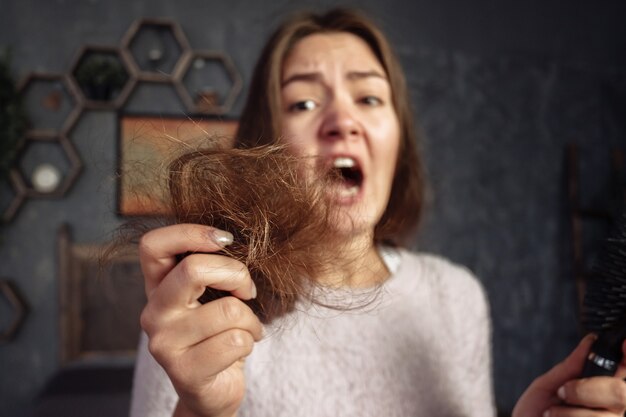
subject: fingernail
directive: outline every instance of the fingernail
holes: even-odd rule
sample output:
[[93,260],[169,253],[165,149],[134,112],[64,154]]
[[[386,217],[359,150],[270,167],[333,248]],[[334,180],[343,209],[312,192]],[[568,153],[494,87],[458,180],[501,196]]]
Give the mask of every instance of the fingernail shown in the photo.
[[566,387],[562,386],[557,390],[557,395],[561,400],[565,400],[566,395],[565,388]]
[[222,246],[227,246],[233,243],[234,238],[232,234],[226,231],[221,230],[217,229],[212,229],[212,238],[214,241]]
[[549,409],[545,411],[544,412],[542,415],[542,417],[550,417],[550,411]]
[[251,294],[252,294],[251,298],[254,299],[257,297],[257,289],[255,284],[254,281],[251,280]]

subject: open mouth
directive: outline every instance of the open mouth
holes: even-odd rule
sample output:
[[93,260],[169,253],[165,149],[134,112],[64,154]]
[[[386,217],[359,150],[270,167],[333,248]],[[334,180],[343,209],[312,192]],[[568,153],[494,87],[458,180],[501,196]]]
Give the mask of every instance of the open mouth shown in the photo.
[[362,170],[354,158],[342,156],[333,159],[329,174],[333,183],[337,185],[337,191],[340,198],[347,198],[356,196],[361,188],[364,179]]

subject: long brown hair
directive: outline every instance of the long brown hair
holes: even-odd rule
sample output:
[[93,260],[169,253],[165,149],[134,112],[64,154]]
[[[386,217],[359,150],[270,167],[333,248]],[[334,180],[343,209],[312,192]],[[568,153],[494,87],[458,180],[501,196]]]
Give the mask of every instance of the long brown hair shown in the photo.
[[374,238],[375,242],[398,245],[405,243],[419,222],[421,215],[424,197],[424,178],[421,161],[417,151],[417,134],[407,89],[405,77],[400,64],[384,34],[373,22],[357,11],[340,8],[319,15],[311,12],[297,14],[283,23],[273,34],[265,46],[256,65],[251,82],[247,101],[240,119],[240,127],[236,136],[236,147],[248,147],[272,143],[281,136],[281,75],[283,63],[296,43],[305,37],[316,33],[345,32],[358,36],[368,44],[385,70],[390,84],[393,104],[400,124],[400,148],[389,201],[381,219],[375,228]]
[[[181,155],[174,155],[168,170],[167,185],[172,215],[162,217],[162,223],[199,223],[230,231],[235,241],[222,252],[245,264],[259,290],[258,297],[249,304],[264,322],[269,322],[293,310],[298,300],[307,300],[343,310],[363,307],[374,301],[377,287],[363,297],[341,300],[327,299],[322,285],[315,279],[331,271],[337,274],[349,261],[358,264],[358,256],[353,256],[340,245],[349,244],[328,234],[333,222],[333,208],[323,192],[331,178],[321,178],[312,182],[298,174],[303,159],[291,155],[282,144],[273,144],[280,135],[280,82],[282,62],[299,39],[323,31],[341,31],[353,33],[366,40],[384,67],[391,86],[394,107],[398,117],[401,131],[400,149],[389,204],[375,230],[375,241],[399,245],[419,219],[422,203],[422,175],[416,147],[416,138],[403,73],[384,36],[373,24],[357,13],[345,10],[334,10],[323,15],[305,14],[290,19],[275,32],[263,51],[254,73],[248,100],[241,118],[235,148],[221,148],[209,142],[210,147],[193,150],[181,149]],[[141,221],[128,223],[120,229],[121,235],[108,251],[111,256],[126,243],[136,241],[140,235],[156,225]],[[205,303],[224,294],[208,289],[198,300]]]

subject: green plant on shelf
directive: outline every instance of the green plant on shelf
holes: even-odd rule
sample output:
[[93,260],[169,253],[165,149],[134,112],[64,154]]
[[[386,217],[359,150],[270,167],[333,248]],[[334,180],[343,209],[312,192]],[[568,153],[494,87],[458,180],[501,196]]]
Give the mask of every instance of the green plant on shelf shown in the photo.
[[125,84],[128,79],[128,76],[123,66],[117,57],[111,54],[97,53],[93,53],[88,55],[81,61],[74,74],[77,82],[87,97],[92,100],[101,101],[108,101],[112,100]]

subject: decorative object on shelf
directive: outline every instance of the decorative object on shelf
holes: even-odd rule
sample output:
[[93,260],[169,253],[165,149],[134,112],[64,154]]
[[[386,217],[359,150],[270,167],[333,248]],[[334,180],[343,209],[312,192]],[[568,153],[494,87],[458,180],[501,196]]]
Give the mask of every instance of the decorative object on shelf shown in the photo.
[[28,119],[20,93],[10,71],[10,61],[9,52],[5,51],[0,57],[0,175],[0,180],[3,184],[4,190],[1,195],[0,208],[3,222],[9,222],[14,216],[24,197],[14,185],[11,179],[10,169],[12,166],[24,134],[28,126]]
[[226,145],[231,144],[237,127],[236,120],[212,119],[195,119],[180,117],[121,115],[118,120],[119,125],[118,196],[118,213],[123,216],[136,216],[157,215],[167,213],[167,209],[162,188],[167,171],[167,160],[187,149],[196,149],[219,142]]
[[240,74],[229,56],[221,52],[213,51],[195,51],[184,63],[180,79],[175,84],[181,98],[190,112],[205,114],[224,114],[229,112],[241,90],[243,82]]
[[24,102],[25,110],[29,116],[29,134],[39,136],[54,136],[74,122],[80,112],[79,103],[79,95],[74,86],[64,74],[34,72],[29,74],[20,81],[18,90]]
[[43,193],[50,193],[56,190],[61,182],[62,178],[62,174],[58,168],[54,165],[49,163],[43,163],[34,168],[31,178],[31,183],[35,191]]
[[27,305],[17,288],[16,284],[9,280],[4,279],[0,281],[0,302],[7,302],[12,312],[7,325],[4,329],[0,329],[0,342],[7,342],[12,340],[16,335],[20,329],[26,317],[28,310]]
[[88,99],[99,101],[109,101],[113,99],[114,94],[120,90],[124,85],[128,78],[121,63],[117,60],[115,56],[103,54],[92,54],[85,57],[83,61],[78,66],[74,74],[79,85]]
[[81,48],[72,64],[70,72],[85,100],[85,108],[100,110],[108,110],[120,108],[126,102],[135,82],[135,78],[131,76],[128,69],[129,65],[117,48],[104,46],[88,45]]
[[190,52],[190,47],[186,37],[180,25],[172,20],[151,18],[153,19],[140,19],[133,22],[121,40],[121,52],[126,58],[134,75],[141,81],[156,82],[170,82],[180,73],[183,62]]
[[[83,162],[73,145],[64,132],[57,136],[41,136],[27,135],[23,146],[20,150],[17,158],[16,167],[12,169],[13,174],[16,179],[15,184],[27,198],[59,198],[64,196],[75,182],[83,168]],[[47,181],[47,186],[42,184]]]
[[47,96],[43,98],[41,103],[43,107],[50,111],[54,112],[58,112],[61,108],[62,102],[62,94],[60,86],[57,86],[57,89],[55,91],[51,91]]

